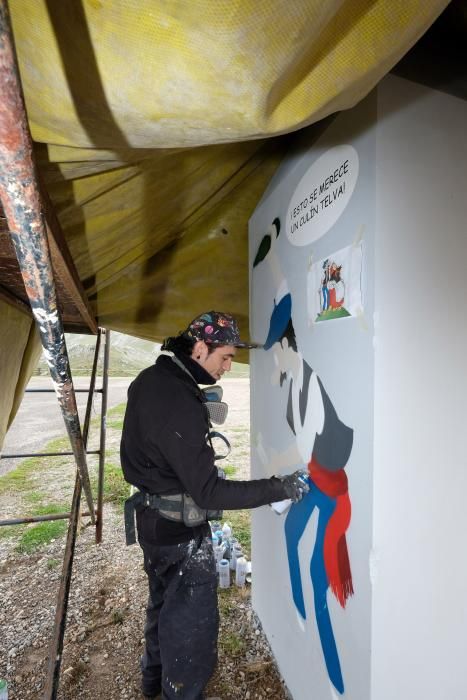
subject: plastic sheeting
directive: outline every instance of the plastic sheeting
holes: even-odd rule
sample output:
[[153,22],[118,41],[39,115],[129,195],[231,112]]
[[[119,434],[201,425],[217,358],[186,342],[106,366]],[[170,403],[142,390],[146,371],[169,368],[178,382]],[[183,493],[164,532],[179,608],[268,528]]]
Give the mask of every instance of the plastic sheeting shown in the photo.
[[280,139],[257,140],[302,128],[359,101],[419,38],[447,4],[446,0],[247,0],[113,0],[10,0],[10,9],[31,130],[38,147],[40,166],[75,262],[101,326],[157,340],[185,326],[187,319],[211,306],[237,313],[244,332],[248,313],[247,220],[278,163],[284,146]]
[[301,128],[359,101],[418,39],[447,4],[446,0],[221,0],[37,0],[9,0],[33,137],[40,142],[91,148],[161,148],[188,147],[245,140],[283,133]]
[[[57,211],[72,256],[101,326],[156,340],[185,328],[187,321],[206,308],[220,308],[237,315],[243,333],[248,333],[247,221],[286,149],[287,137],[269,138],[297,130],[360,101],[420,37],[449,2],[440,0],[161,0],[10,0],[9,4],[28,113],[41,173]],[[13,343],[12,320],[1,309],[2,365],[9,366],[8,377],[22,372],[22,351]]]
[[0,340],[1,359],[0,366],[0,451],[6,433],[11,424],[19,406],[27,383],[39,359],[41,349],[39,335],[31,318],[0,300],[0,315],[2,328],[8,328],[8,337],[3,336]]

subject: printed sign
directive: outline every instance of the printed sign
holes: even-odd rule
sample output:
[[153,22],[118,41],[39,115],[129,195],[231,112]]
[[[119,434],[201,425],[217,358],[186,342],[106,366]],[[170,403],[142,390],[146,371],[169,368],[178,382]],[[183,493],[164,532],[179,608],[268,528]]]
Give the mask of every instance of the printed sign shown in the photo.
[[312,164],[301,180],[292,197],[288,209],[286,221],[286,231],[288,239],[293,245],[302,246],[309,244],[323,236],[336,222],[345,209],[352,195],[358,177],[359,163],[357,151],[350,145],[339,145],[328,150]]
[[344,248],[313,264],[308,274],[307,285],[309,318],[315,323],[358,315],[363,312],[362,295],[362,243]]

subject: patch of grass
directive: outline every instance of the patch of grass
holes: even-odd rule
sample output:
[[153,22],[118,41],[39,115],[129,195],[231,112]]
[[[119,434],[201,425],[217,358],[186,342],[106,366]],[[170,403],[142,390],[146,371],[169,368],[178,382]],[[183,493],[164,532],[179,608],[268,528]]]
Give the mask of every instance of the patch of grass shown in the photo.
[[107,417],[116,418],[121,418],[123,419],[126,407],[126,402],[117,405],[107,411]]
[[41,505],[34,509],[33,515],[39,516],[53,514],[70,512],[71,507],[71,503],[67,504],[48,503],[48,504]]
[[21,553],[29,554],[41,547],[49,543],[52,539],[56,539],[64,535],[68,526],[68,520],[61,520],[57,521],[49,521],[37,524],[32,527],[28,527],[23,533],[15,549]]
[[110,428],[121,431],[123,428],[123,419],[119,420],[117,420],[107,421],[107,427]]
[[39,459],[35,458],[28,458],[21,462],[21,464],[15,469],[0,477],[0,495],[15,492],[25,491],[31,488],[31,479],[35,470],[37,469]]
[[[39,492],[33,490],[33,480],[45,466],[44,458],[36,457],[23,459],[17,467],[6,474],[0,477],[0,495],[11,493],[28,492],[26,497],[28,501],[32,503],[41,501],[41,496]],[[50,440],[41,451],[46,452],[60,452],[70,450],[70,444],[67,437]],[[70,458],[63,458],[51,457],[46,460],[66,460]]]
[[58,559],[50,558],[47,561],[47,568],[50,570],[55,569],[60,563],[60,561]]
[[232,465],[226,465],[221,468],[223,469],[225,473],[227,478],[230,478],[234,476],[237,471],[236,467]]
[[237,596],[237,592],[236,587],[232,586],[229,588],[218,588],[218,603],[219,611],[222,616],[227,616],[234,614],[235,610],[236,600]]
[[71,451],[70,440],[66,437],[60,437],[52,440],[48,442],[45,448],[40,451],[49,452]]
[[243,654],[245,650],[245,642],[239,635],[234,632],[227,632],[220,636],[219,645],[221,649],[225,654],[229,658],[238,656]]
[[[19,537],[19,542],[16,550],[23,552],[27,552],[32,551],[43,543],[42,540],[47,541],[60,535],[64,529],[66,531],[68,521],[47,521],[39,525],[52,525],[59,522],[59,528],[42,528],[37,532],[30,533],[39,526],[22,525],[6,526],[0,527],[0,539],[6,539],[15,537]],[[51,503],[37,506],[30,514],[33,515],[45,515],[66,512],[70,511],[70,505]],[[42,500],[42,495],[32,491],[32,495],[40,497]],[[39,499],[34,498],[33,502]],[[37,540],[38,544],[34,544]],[[32,545],[32,549],[28,548]]]
[[123,428],[123,423],[124,415],[126,407],[126,401],[112,408],[107,411],[107,427],[117,430],[121,431]]
[[[103,499],[105,503],[114,503],[123,510],[124,501],[130,496],[130,485],[124,479],[120,465],[110,462],[106,462],[104,469],[104,482]],[[97,475],[94,475],[91,479],[92,490],[94,494],[97,494]]]
[[42,502],[44,498],[44,494],[40,492],[36,491],[32,491],[30,492],[25,494],[24,497],[27,502],[33,504],[38,503],[42,503]]
[[25,526],[21,526],[15,525],[17,526],[4,526],[0,527],[0,540],[12,538],[16,537],[24,531]]

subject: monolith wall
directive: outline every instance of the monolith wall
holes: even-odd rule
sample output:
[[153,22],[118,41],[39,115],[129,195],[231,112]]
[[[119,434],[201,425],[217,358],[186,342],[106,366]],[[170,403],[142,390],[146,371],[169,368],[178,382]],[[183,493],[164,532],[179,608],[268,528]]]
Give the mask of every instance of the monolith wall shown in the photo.
[[466,102],[390,76],[358,106],[337,116],[314,141],[312,132],[301,135],[267,190],[250,221],[251,336],[266,347],[251,353],[252,470],[255,478],[305,469],[311,490],[302,502],[277,515],[270,507],[257,510],[253,518],[253,601],[293,700],[331,700],[342,695],[355,700],[423,697],[436,700],[446,686],[454,698],[467,694],[459,669],[467,620],[461,594],[467,583],[467,561],[463,554],[463,532],[467,531],[462,500],[467,488],[462,425],[467,380],[463,367],[466,286],[462,269],[467,249],[464,202],[466,149],[462,126],[467,120]]

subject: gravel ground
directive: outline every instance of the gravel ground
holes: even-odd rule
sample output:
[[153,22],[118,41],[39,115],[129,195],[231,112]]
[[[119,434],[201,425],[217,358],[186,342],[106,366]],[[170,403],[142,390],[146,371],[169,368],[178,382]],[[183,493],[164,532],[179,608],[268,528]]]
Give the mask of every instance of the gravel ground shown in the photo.
[[[96,698],[105,700],[142,698],[139,688],[139,661],[143,648],[142,634],[147,593],[147,583],[142,564],[142,555],[139,546],[125,547],[122,514],[110,504],[105,508],[103,544],[95,545],[93,529],[84,522],[76,546],[58,698],[62,700]],[[64,538],[57,539],[29,556],[15,552],[16,537],[0,538],[0,676],[8,679],[10,700],[23,700],[40,697],[44,684],[50,635],[52,629],[64,547]],[[221,624],[218,668],[208,687],[208,695],[223,700],[285,700],[288,696],[276,669],[267,640],[251,607],[250,591],[249,586],[220,593]],[[246,379],[228,379],[223,382],[225,399],[231,405],[225,430],[234,447],[230,463],[237,467],[236,478],[249,478],[249,385]],[[65,477],[58,467],[41,475],[41,483],[49,483],[51,492]],[[108,430],[108,451],[114,455],[119,441],[118,430]],[[67,475],[71,485],[72,469],[68,467]],[[239,640],[242,645],[232,646],[232,640]],[[10,496],[8,511],[14,505]],[[0,501],[2,514],[6,504]]]

